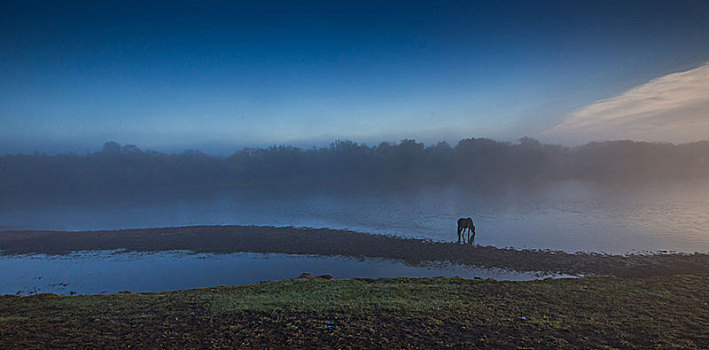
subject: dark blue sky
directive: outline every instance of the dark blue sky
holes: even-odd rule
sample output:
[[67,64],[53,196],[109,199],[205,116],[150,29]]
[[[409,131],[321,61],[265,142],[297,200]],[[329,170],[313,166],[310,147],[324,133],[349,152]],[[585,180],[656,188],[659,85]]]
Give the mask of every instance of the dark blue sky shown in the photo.
[[489,137],[511,141],[527,134],[553,142],[566,140],[563,135],[544,133],[599,100],[608,99],[667,74],[695,69],[709,60],[709,1],[554,1],[546,2],[484,1],[378,2],[360,1],[147,2],[3,2],[0,6],[0,153],[96,150],[107,139],[168,151],[197,148],[216,153],[227,153],[238,147],[275,144],[317,145],[344,138],[370,143],[415,138],[428,143],[443,140],[454,142],[463,137]]

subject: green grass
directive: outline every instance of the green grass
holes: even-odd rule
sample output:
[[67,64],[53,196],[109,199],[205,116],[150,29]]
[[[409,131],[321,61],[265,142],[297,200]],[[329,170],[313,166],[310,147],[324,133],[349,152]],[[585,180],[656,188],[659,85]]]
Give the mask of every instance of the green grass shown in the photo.
[[449,279],[427,280],[412,280],[401,278],[399,279],[364,280],[350,280],[296,279],[275,283],[265,283],[225,291],[219,294],[202,296],[209,302],[211,312],[220,313],[248,310],[269,311],[279,310],[296,311],[353,311],[365,309],[376,309],[399,310],[408,312],[430,310],[455,307],[460,304],[460,295],[461,284]]
[[235,287],[219,287],[154,294],[144,293],[68,297],[53,295],[42,295],[22,298],[13,296],[0,297],[0,348],[69,347],[241,347],[379,347],[392,348],[415,347],[518,348],[709,348],[709,276],[678,276],[631,279],[606,276],[573,279],[509,282],[452,278],[420,279],[360,279],[350,280],[296,279]]

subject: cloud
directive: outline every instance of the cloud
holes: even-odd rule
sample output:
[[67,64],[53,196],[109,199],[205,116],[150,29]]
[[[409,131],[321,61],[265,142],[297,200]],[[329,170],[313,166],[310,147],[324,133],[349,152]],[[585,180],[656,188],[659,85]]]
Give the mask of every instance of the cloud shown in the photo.
[[625,139],[651,141],[664,141],[678,143],[709,139],[709,62],[697,68],[663,76],[631,89],[618,96],[596,102],[572,113],[566,120],[541,134],[542,137],[574,142],[583,142],[597,140]]

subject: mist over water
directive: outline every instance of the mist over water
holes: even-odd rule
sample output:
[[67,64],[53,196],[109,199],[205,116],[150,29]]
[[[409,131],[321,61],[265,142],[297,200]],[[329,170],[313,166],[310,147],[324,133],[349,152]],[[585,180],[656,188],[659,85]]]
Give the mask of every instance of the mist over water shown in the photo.
[[3,202],[0,208],[1,230],[94,230],[199,225],[259,225],[325,227],[446,241],[456,240],[456,218],[472,216],[477,227],[476,244],[504,247],[621,253],[653,251],[709,252],[709,180],[638,184],[602,184],[579,181],[552,182],[538,185],[514,185],[477,188],[454,186],[434,186],[393,190],[328,191],[324,190],[230,190],[207,194],[176,194],[161,197],[133,195],[102,200],[59,200]]
[[515,143],[473,138],[461,140],[453,147],[444,142],[427,146],[412,140],[368,146],[349,141],[336,141],[328,147],[304,149],[287,146],[240,150],[227,157],[210,156],[195,150],[173,155],[141,149],[137,146],[106,142],[100,151],[83,155],[9,155],[0,157],[0,230],[100,230],[201,225],[254,225],[322,227],[445,241],[457,240],[456,221],[458,217],[472,217],[477,227],[476,244],[504,247],[619,253],[654,251],[709,252],[709,142],[703,141],[680,145],[626,141],[603,142],[574,147],[544,144],[526,137]]

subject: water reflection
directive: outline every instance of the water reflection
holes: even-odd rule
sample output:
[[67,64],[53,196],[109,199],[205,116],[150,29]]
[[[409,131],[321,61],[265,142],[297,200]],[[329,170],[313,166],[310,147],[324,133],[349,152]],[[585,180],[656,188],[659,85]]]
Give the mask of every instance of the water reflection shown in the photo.
[[562,275],[543,275],[535,273],[510,271],[499,269],[483,269],[447,264],[434,264],[422,267],[410,266],[400,262],[381,259],[357,259],[341,257],[330,257],[245,253],[219,255],[209,254],[189,254],[182,252],[140,253],[119,253],[108,251],[78,252],[67,256],[28,255],[20,256],[0,256],[0,295],[7,294],[29,295],[39,293],[80,294],[115,293],[123,290],[149,292],[208,287],[220,285],[237,285],[254,283],[267,280],[278,280],[297,277],[305,271],[317,275],[329,274],[339,279],[363,277],[373,278],[388,277],[434,277],[439,276],[472,278],[477,277],[504,280],[528,280],[549,277],[566,277]]

